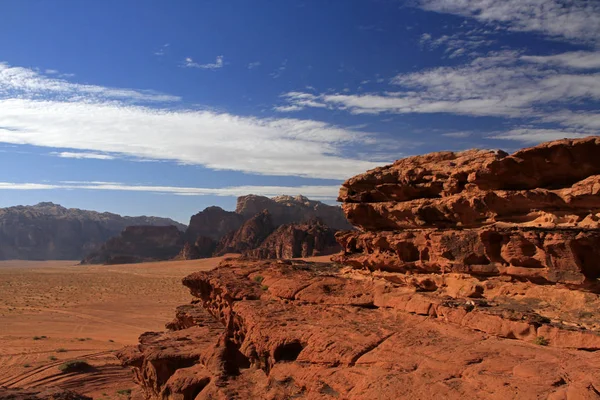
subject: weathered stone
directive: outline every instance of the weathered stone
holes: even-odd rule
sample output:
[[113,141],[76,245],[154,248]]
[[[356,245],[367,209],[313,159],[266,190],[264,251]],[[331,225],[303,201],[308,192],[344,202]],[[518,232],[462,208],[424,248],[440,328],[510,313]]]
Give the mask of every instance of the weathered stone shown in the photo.
[[325,255],[338,253],[341,249],[335,238],[335,230],[325,225],[319,220],[315,219],[304,223],[296,223],[283,225],[278,228],[269,236],[264,240],[260,246],[252,250],[246,251],[245,255],[256,258],[267,259],[279,258],[284,259]]
[[407,272],[411,271],[427,273],[458,272],[482,276],[508,275],[531,280],[536,282],[563,283],[579,287],[595,285],[600,277],[600,230],[563,229],[559,230],[501,228],[493,226],[483,228],[460,230],[407,230],[399,232],[341,232],[336,235],[344,250],[343,254],[334,257],[335,261],[359,268],[398,272]]

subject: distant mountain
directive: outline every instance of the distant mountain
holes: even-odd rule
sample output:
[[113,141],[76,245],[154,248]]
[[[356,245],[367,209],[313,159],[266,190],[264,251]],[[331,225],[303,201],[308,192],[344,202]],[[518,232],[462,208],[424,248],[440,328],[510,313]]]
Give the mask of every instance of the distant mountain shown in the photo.
[[0,260],[13,259],[41,260],[54,259],[74,260],[81,259],[86,255],[99,249],[102,244],[112,237],[116,236],[128,226],[167,226],[172,225],[181,231],[186,230],[186,226],[171,219],[147,216],[132,217],[122,216],[115,214],[76,209],[69,209],[50,202],[43,202],[32,206],[18,206],[6,208],[0,208]]

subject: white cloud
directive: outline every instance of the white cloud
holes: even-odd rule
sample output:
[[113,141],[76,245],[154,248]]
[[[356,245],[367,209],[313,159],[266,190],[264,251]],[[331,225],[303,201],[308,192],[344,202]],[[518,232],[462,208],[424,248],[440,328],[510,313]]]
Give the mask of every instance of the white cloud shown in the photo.
[[104,154],[95,153],[81,152],[61,152],[59,153],[52,153],[50,154],[55,155],[61,158],[87,159],[110,160],[116,159],[115,157],[110,155]]
[[45,72],[45,74],[51,75],[56,74],[60,73],[59,72],[58,70],[52,69],[46,69]]
[[102,101],[113,100],[143,102],[172,102],[181,100],[178,96],[172,96],[148,90],[136,90],[120,88],[112,88],[94,85],[72,83],[61,79],[51,78],[40,74],[30,69],[18,67],[12,67],[5,63],[0,62],[0,97],[46,98],[51,97],[66,101]]
[[519,60],[521,56],[517,51],[489,52],[487,56],[476,58],[469,63],[458,67],[440,67],[408,74],[399,74],[391,82],[399,87],[400,91],[371,94],[343,94],[337,93],[316,95],[308,93],[291,92],[284,95],[289,105],[304,107],[329,107],[348,111],[355,114],[401,113],[448,113],[473,116],[530,117],[540,117],[545,113],[540,107],[549,104],[569,106],[575,102],[588,100],[595,101],[600,100],[600,73],[578,73],[571,71],[560,71],[535,63],[524,63]]
[[547,141],[557,140],[567,138],[582,138],[590,135],[586,133],[569,132],[564,130],[551,129],[521,128],[519,129],[514,129],[509,131],[496,134],[489,136],[490,139],[499,139],[514,140],[526,143],[537,143]]
[[593,52],[583,51],[577,51],[573,52],[570,52],[547,56],[522,56],[521,59],[525,61],[544,64],[550,64],[565,67],[580,69],[600,69],[600,51]]
[[224,65],[224,57],[221,55],[216,57],[215,63],[199,64],[196,62],[194,62],[192,58],[188,57],[184,60],[184,62],[183,66],[187,68],[191,68],[206,69],[214,70],[222,68]]
[[237,116],[209,111],[173,111],[115,104],[95,104],[19,99],[0,100],[0,120],[12,130],[0,130],[0,142],[118,154],[148,159],[169,160],[187,164],[201,165],[218,170],[231,170],[270,175],[289,175],[311,177],[343,179],[373,167],[375,163],[354,160],[342,156],[342,147],[350,145],[361,145],[370,137],[364,133],[351,131],[316,121],[292,119],[263,119]]
[[64,181],[56,184],[48,183],[26,183],[0,182],[0,190],[90,190],[113,191],[127,191],[169,194],[185,196],[202,196],[209,195],[229,197],[236,197],[249,194],[261,195],[271,197],[286,194],[301,194],[315,200],[332,200],[338,197],[339,185],[321,186],[241,186],[218,188],[208,188],[161,186],[131,185],[121,183],[107,182]]
[[247,68],[249,69],[253,69],[259,67],[261,64],[261,62],[257,61],[256,62],[252,62],[248,64]]
[[128,94],[127,100],[145,98],[145,94],[129,89],[112,89],[73,84],[58,80],[46,80],[29,70],[7,67],[0,71],[0,142],[65,149],[62,156],[84,158],[133,157],[137,160],[166,160],[185,164],[198,165],[217,170],[231,170],[257,174],[337,179],[343,179],[374,167],[379,164],[344,156],[352,146],[367,149],[375,142],[373,135],[316,121],[287,118],[279,119],[243,117],[211,110],[178,110],[154,108],[113,100],[114,91]]
[[427,10],[458,15],[475,19],[484,23],[495,23],[514,31],[537,32],[555,38],[572,41],[579,41],[596,43],[600,37],[600,2],[593,0],[418,0],[420,7]]

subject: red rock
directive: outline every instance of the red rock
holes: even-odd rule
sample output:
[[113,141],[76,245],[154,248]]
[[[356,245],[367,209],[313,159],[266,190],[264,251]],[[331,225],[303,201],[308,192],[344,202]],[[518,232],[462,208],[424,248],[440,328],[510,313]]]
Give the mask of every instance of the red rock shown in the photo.
[[576,183],[571,187],[555,190],[539,189],[515,191],[489,191],[473,190],[446,197],[418,199],[401,202],[347,203],[343,205],[343,209],[352,224],[364,230],[372,231],[409,229],[433,227],[450,228],[461,228],[476,227],[498,223],[505,223],[514,226],[524,226],[550,228],[571,227],[600,228],[600,175],[596,175]]
[[339,200],[348,203],[399,201],[406,201],[422,198],[434,198],[450,196],[471,188],[483,190],[520,190],[540,188],[560,188],[567,187],[590,176],[600,174],[600,138],[595,136],[582,139],[566,139],[541,144],[537,146],[521,150],[510,156],[503,151],[471,150],[456,153],[450,152],[440,152],[398,160],[394,164],[372,170],[347,180],[340,190]]
[[82,264],[116,264],[166,260],[170,260],[178,254],[183,245],[183,233],[178,230],[175,226],[168,226],[164,227],[156,226],[132,226],[126,228],[119,236],[108,240],[101,248],[98,252],[88,255],[82,262]]
[[9,389],[0,387],[0,399],[5,400],[91,400],[91,398],[69,390],[64,390],[56,387],[54,388],[50,387],[35,389]]
[[300,224],[291,224],[283,225],[278,228],[258,247],[252,250],[245,252],[247,256],[261,259],[278,258],[284,259],[316,256],[332,254],[336,253],[340,251],[340,247],[335,238],[335,230],[325,225],[319,220],[313,220],[306,223]]
[[272,233],[275,228],[272,221],[270,214],[266,209],[248,220],[237,230],[233,231],[222,237],[216,248],[214,255],[218,256],[230,253],[241,253],[259,247],[268,236]]
[[331,206],[318,201],[314,201],[302,196],[278,196],[271,199],[263,196],[251,195],[238,197],[237,202],[236,212],[242,215],[247,219],[265,210],[271,214],[273,225],[278,226],[285,224],[306,222],[315,218],[319,218],[328,226],[334,229],[352,229],[339,206]]
[[[291,261],[226,260],[214,271],[195,273],[183,280],[200,302],[177,311],[178,331],[142,334],[139,346],[126,349],[118,357],[133,369],[135,378],[150,399],[206,398],[315,399],[480,398],[483,393],[505,398],[545,398],[569,393],[584,396],[594,396],[600,381],[600,360],[593,352],[572,350],[574,345],[594,351],[596,343],[592,332],[581,332],[591,337],[551,348],[531,343],[547,329],[554,329],[545,319],[531,313],[517,310],[512,302],[498,303],[477,301],[450,300],[440,292],[418,293],[373,276],[367,279],[361,272],[326,263],[319,264]],[[551,347],[557,334],[547,333]],[[215,319],[208,323],[206,311]]]
[[214,241],[218,241],[221,237],[230,232],[238,229],[244,223],[244,217],[238,213],[226,211],[219,207],[214,206],[207,208],[191,217],[190,222],[185,234],[186,240],[191,243],[195,243],[199,236],[210,238]]
[[491,226],[477,229],[459,230],[408,230],[400,232],[341,232],[336,235],[345,253],[335,257],[335,261],[359,268],[397,272],[458,272],[481,276],[508,275],[542,282],[563,283],[581,287],[596,284],[600,274],[600,265],[595,260],[600,259],[600,231],[566,229],[560,230],[545,230],[537,229],[523,230]]

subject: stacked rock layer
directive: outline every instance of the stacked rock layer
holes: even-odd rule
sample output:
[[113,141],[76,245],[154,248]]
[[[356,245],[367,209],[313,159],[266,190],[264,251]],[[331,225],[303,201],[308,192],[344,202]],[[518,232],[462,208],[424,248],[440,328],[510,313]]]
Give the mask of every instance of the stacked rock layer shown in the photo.
[[338,233],[338,240],[344,249],[344,255],[337,257],[337,261],[376,270],[400,272],[458,272],[476,275],[509,275],[538,282],[566,284],[583,288],[596,288],[600,275],[600,149],[600,137],[592,137],[584,139],[556,141],[521,150],[511,155],[501,151],[473,150],[455,153],[443,152],[408,158],[354,177],[343,183],[339,198],[349,221],[362,231]]

